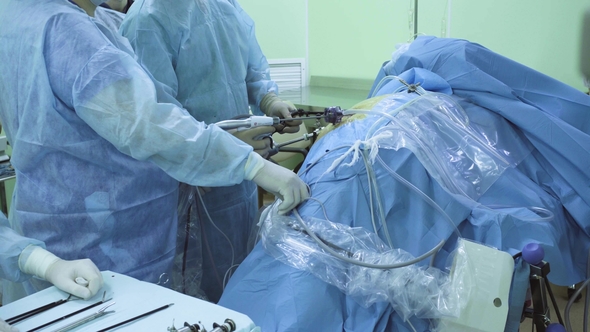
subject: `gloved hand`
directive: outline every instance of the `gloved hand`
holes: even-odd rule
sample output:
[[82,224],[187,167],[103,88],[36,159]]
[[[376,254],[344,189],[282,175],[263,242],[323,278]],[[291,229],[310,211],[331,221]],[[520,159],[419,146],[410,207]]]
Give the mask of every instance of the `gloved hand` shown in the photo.
[[[284,101],[279,98],[272,92],[265,95],[261,101],[260,105],[260,109],[268,116],[274,117],[278,117],[282,119],[287,119],[292,118],[291,113],[292,111],[296,111],[296,107],[292,103]],[[290,121],[285,121],[277,128],[277,132],[282,133],[297,133],[302,122],[301,120],[294,120]]]
[[[257,185],[276,196],[282,200],[278,207],[278,213],[282,215],[286,214],[300,203],[309,197],[307,185],[292,171],[267,160],[262,159],[255,154],[251,154],[246,167],[246,179],[254,181]],[[251,160],[257,158],[263,161],[261,165],[258,160]],[[258,166],[251,166],[254,162]]]
[[255,152],[261,156],[266,159],[269,157],[269,153],[272,147],[272,140],[271,135],[276,131],[275,127],[271,126],[261,126],[253,128],[240,131],[236,131],[232,133],[235,137],[241,140],[247,144],[253,147]]
[[[75,260],[71,261],[63,260],[46,250],[37,246],[28,246],[19,257],[19,267],[22,272],[36,276],[50,282],[61,290],[86,300],[92,297],[99,291],[103,284],[102,275],[94,263],[88,259]],[[88,282],[87,286],[79,284],[75,281],[79,276]]]
[[19,332],[19,331],[16,327],[12,327],[4,321],[5,320],[0,319],[0,332]]

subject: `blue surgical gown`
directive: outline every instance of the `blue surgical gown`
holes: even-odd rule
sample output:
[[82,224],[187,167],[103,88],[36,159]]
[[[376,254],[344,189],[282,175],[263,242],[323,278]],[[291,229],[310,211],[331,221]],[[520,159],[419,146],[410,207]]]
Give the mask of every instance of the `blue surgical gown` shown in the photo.
[[[249,105],[255,113],[260,113],[259,106],[261,100],[268,92],[278,92],[276,84],[270,80],[269,66],[255,37],[254,22],[235,0],[215,0],[205,1],[183,0],[175,1],[173,6],[166,2],[155,0],[137,0],[130,9],[121,26],[121,34],[128,38],[137,55],[138,61],[164,86],[164,90],[181,103],[197,120],[212,123],[249,113]],[[189,224],[195,224],[201,228],[203,251],[201,287],[210,301],[217,302],[222,293],[224,276],[232,264],[238,264],[247,256],[247,240],[257,212],[258,198],[256,188],[252,183],[245,182],[237,186],[221,188],[213,188],[203,196],[204,205],[197,199],[195,203],[197,210]],[[190,247],[201,246],[192,236],[188,248],[183,244],[187,226],[181,219],[180,243],[185,256],[196,256]],[[178,290],[186,292],[184,287]],[[215,226],[210,223],[210,216]]]
[[[24,236],[44,241],[49,251],[64,259],[91,258],[101,270],[111,270],[150,282],[158,282],[162,274],[170,270],[175,249],[178,181],[201,186],[217,186],[238,184],[243,181],[247,159],[253,149],[217,127],[198,122],[183,109],[172,103],[157,103],[162,90],[134,59],[129,45],[125,39],[111,32],[72,3],[60,0],[9,0],[0,2],[0,117],[13,150],[12,163],[16,171],[16,181],[10,213],[11,227]],[[25,293],[31,293],[46,285],[24,283]],[[13,301],[5,290],[4,302]]]
[[118,30],[125,16],[123,13],[107,8],[100,6],[98,6],[95,11],[94,17],[105,26],[115,32]]

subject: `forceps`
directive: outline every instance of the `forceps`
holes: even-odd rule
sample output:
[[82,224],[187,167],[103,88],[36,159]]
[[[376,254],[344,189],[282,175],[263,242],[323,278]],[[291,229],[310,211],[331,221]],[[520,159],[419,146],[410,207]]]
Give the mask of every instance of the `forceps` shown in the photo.
[[107,308],[115,304],[117,302],[114,302],[107,305],[96,312],[96,313],[89,315],[74,322],[57,330],[53,331],[54,332],[64,332],[69,331],[73,329],[105,315],[116,312],[114,311],[105,311]]

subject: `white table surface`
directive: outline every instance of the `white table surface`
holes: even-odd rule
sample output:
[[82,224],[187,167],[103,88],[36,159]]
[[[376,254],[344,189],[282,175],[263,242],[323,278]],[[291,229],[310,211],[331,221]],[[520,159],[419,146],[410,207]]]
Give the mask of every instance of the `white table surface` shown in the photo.
[[[257,332],[261,331],[248,316],[208,302],[176,292],[172,290],[116,273],[108,271],[103,271],[104,285],[97,295],[87,301],[77,300],[68,302],[13,325],[22,332],[26,331],[90,305],[101,300],[105,291],[108,298],[113,299],[69,318],[41,329],[40,332],[50,332],[88,315],[92,314],[109,304],[116,302],[106,310],[116,312],[102,317],[71,331],[97,331],[171,303],[175,305],[110,331],[134,331],[167,332],[169,327],[173,325],[179,330],[186,321],[190,324],[200,323],[210,332],[213,328],[213,323],[221,324],[228,318],[233,320],[236,324],[236,332]],[[7,319],[52,302],[67,298],[67,294],[53,287],[44,290],[4,306],[0,307],[0,318]]]

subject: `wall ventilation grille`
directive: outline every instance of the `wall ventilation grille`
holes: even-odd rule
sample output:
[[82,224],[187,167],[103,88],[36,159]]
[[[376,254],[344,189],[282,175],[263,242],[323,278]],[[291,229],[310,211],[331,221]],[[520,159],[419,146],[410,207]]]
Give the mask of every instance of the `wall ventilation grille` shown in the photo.
[[301,94],[301,88],[307,85],[305,62],[305,59],[276,59],[272,60],[268,60],[270,68],[271,78],[278,85],[281,98],[288,100],[295,98],[300,98]]

